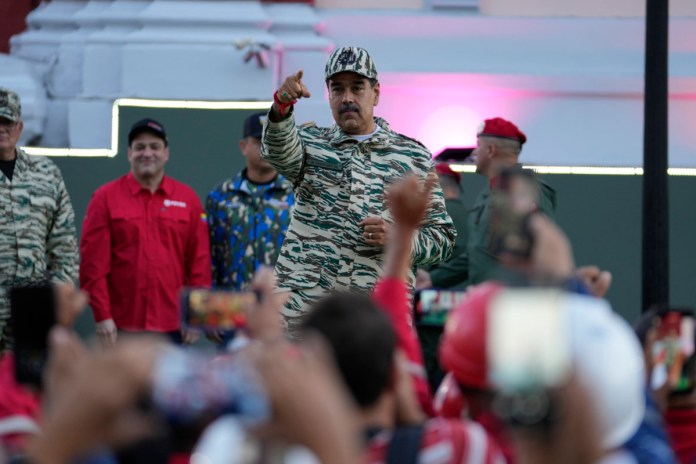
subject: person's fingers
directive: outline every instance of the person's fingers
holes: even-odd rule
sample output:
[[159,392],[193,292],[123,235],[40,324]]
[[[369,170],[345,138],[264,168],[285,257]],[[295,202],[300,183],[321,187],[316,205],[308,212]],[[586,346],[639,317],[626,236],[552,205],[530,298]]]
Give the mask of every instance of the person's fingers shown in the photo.
[[362,226],[373,225],[381,223],[384,220],[380,217],[374,216],[370,216],[360,221],[359,225]]
[[271,294],[274,290],[276,285],[274,276],[273,269],[267,266],[261,266],[256,272],[252,281],[252,287],[256,290],[262,293],[263,297]]
[[301,82],[303,75],[303,71],[301,68],[294,76],[294,80],[299,83]]
[[586,279],[592,281],[596,280],[600,274],[600,270],[597,266],[591,265],[586,266],[582,266],[576,270],[576,274],[582,279]]
[[594,292],[596,296],[601,298],[605,296],[611,286],[613,278],[612,274],[608,271],[601,271],[596,281],[595,286]]
[[427,176],[427,177],[424,183],[423,189],[423,193],[426,198],[428,198],[432,192],[433,188],[437,184],[438,180],[436,173],[432,173]]

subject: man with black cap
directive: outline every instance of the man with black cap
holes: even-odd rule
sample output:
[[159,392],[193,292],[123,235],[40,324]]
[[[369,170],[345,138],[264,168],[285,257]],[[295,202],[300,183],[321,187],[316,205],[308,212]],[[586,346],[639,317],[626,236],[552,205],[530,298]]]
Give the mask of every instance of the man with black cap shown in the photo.
[[236,175],[224,181],[207,195],[206,208],[210,233],[213,285],[219,288],[243,290],[250,284],[256,270],[262,265],[275,265],[289,224],[295,199],[292,184],[281,175],[266,161],[261,158],[261,136],[268,112],[254,113],[245,120],[243,134],[238,146],[246,161],[246,168]]
[[48,279],[57,282],[73,282],[77,277],[78,257],[73,208],[60,171],[56,165],[48,158],[27,155],[17,144],[23,129],[20,100],[18,94],[6,88],[0,88],[0,353],[11,345],[11,335],[7,326],[10,312],[8,290],[11,286],[28,284]]
[[195,341],[195,333],[181,331],[178,297],[181,286],[209,287],[211,282],[209,241],[206,217],[197,194],[188,186],[165,175],[164,169],[169,157],[168,139],[163,125],[152,119],[143,119],[132,126],[128,138],[128,157],[131,167],[131,172],[99,188],[92,197],[83,222],[81,248],[80,282],[82,289],[88,292],[97,327],[97,333],[102,343],[107,346],[115,342],[119,331],[167,333],[175,342],[189,343]]
[[[279,289],[291,293],[282,313],[291,333],[300,323],[310,304],[332,290],[348,290],[371,291],[382,268],[382,254],[392,220],[385,199],[388,185],[412,172],[422,179],[434,172],[431,154],[420,142],[394,132],[383,119],[374,117],[374,108],[379,102],[380,90],[375,63],[366,50],[356,47],[342,47],[332,52],[325,66],[325,77],[331,111],[336,124],[325,129],[309,124],[297,128],[292,108],[298,99],[311,97],[302,80],[302,70],[287,78],[275,94],[262,141],[262,157],[293,183],[298,201],[275,269]],[[438,184],[433,190],[425,219],[414,241],[412,265],[436,264],[450,256],[456,233],[445,207],[441,189]]]

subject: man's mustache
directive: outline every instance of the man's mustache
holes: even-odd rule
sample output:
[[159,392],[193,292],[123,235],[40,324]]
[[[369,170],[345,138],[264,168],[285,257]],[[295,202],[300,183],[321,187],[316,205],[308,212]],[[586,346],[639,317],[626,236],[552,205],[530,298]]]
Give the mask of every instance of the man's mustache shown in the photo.
[[359,108],[357,105],[353,104],[344,104],[339,107],[339,114],[342,114],[349,111],[353,111],[357,113],[359,113]]

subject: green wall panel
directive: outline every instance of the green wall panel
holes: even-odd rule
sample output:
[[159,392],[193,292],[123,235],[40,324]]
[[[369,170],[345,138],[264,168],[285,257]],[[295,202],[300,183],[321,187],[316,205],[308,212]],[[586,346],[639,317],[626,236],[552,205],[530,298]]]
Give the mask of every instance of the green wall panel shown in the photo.
[[[245,165],[238,147],[244,119],[255,111],[249,110],[207,110],[122,107],[120,111],[119,152],[115,158],[54,158],[62,171],[76,211],[78,231],[91,194],[101,185],[127,172],[129,168],[126,155],[127,132],[132,123],[144,117],[153,117],[164,125],[169,135],[171,156],[167,168],[168,174],[192,186],[203,201],[208,191],[221,181],[231,176]],[[545,179],[558,193],[557,221],[571,237],[577,265],[594,264],[613,272],[614,282],[608,297],[617,311],[632,322],[640,313],[641,286],[641,196],[642,178],[637,176],[547,175]],[[696,198],[696,177],[670,177],[671,296],[673,304],[696,306],[696,294],[691,285],[696,273],[692,262],[696,252],[696,221],[692,199]],[[484,179],[474,174],[464,174],[463,179],[463,198],[470,205],[484,184]],[[82,331],[89,332],[90,316],[86,315],[81,323]]]

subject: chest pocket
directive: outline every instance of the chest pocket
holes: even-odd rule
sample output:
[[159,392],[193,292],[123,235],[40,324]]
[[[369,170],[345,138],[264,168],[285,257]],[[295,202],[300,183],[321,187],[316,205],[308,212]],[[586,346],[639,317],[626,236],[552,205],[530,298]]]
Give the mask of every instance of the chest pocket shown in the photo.
[[173,245],[177,243],[185,243],[188,233],[191,219],[188,208],[172,207],[168,207],[161,212],[158,220],[159,226],[160,240],[167,246]]
[[297,214],[308,214],[314,216],[312,219],[322,219],[321,214],[326,213],[331,213],[334,206],[340,190],[343,177],[343,168],[340,161],[332,159],[314,157],[308,152],[305,163],[304,176],[299,188],[298,193]]
[[113,210],[111,214],[112,232],[112,245],[114,249],[128,248],[140,242],[144,226],[144,220],[143,213],[138,211],[122,210]]

